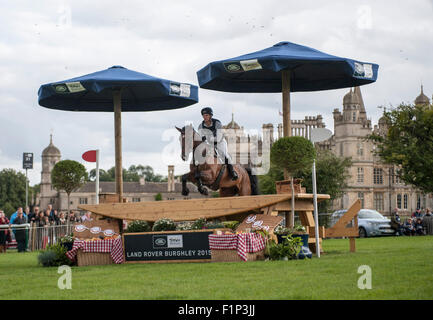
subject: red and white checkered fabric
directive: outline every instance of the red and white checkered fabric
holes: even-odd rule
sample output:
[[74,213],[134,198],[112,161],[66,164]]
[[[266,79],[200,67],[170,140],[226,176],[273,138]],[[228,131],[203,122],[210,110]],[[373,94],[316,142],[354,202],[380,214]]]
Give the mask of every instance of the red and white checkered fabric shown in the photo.
[[252,253],[260,251],[264,249],[266,245],[266,240],[262,235],[254,233],[243,233],[239,234],[217,235],[213,234],[209,235],[209,244],[211,250],[236,250],[239,256],[242,260],[247,261],[247,253]]
[[73,248],[69,251],[66,254],[69,259],[72,260],[74,259],[76,255],[78,250],[81,249],[85,252],[91,252],[110,253],[113,260],[117,265],[123,262],[123,252],[122,241],[120,237],[115,239],[99,240],[92,241],[80,240],[75,240],[73,244]]

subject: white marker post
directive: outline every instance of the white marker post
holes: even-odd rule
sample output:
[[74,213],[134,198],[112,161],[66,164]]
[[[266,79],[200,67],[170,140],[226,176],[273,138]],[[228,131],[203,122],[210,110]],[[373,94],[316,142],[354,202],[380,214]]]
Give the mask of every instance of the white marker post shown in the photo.
[[[312,174],[313,192],[314,215],[315,223],[315,227],[316,249],[316,254],[318,258],[320,258],[320,254],[319,231],[318,211],[317,202],[317,192],[316,175],[316,171],[315,158],[313,164]],[[311,131],[310,141],[314,144],[315,142],[319,142],[324,141],[328,139],[332,136],[332,132],[328,129],[324,128],[313,128]]]

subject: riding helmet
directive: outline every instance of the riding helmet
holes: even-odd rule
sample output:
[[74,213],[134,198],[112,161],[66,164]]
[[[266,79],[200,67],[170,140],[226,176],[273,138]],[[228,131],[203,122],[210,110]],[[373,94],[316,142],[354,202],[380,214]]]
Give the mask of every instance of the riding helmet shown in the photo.
[[202,109],[201,112],[202,116],[204,114],[208,114],[212,116],[213,116],[213,112],[212,108],[208,107],[206,107]]

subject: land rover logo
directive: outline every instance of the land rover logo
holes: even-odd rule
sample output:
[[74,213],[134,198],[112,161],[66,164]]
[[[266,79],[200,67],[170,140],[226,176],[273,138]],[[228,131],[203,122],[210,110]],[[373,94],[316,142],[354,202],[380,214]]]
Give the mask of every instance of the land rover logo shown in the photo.
[[240,66],[236,64],[229,64],[227,67],[228,70],[234,72],[238,71],[240,70]]
[[68,91],[67,87],[65,85],[61,84],[62,85],[57,85],[55,86],[55,90],[60,93],[64,93]]
[[158,238],[155,240],[155,244],[159,246],[163,246],[166,245],[166,240],[163,238]]

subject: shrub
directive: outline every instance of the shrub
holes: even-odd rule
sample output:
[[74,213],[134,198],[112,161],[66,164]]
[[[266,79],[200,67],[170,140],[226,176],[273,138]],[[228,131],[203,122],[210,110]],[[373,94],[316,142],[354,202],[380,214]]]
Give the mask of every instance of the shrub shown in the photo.
[[160,219],[155,222],[152,229],[154,231],[172,231],[176,230],[176,225],[173,220],[164,218],[162,219]]
[[67,248],[61,243],[57,243],[59,244],[50,245],[47,247],[45,251],[41,252],[38,256],[38,262],[43,265],[41,266],[47,267],[52,266],[71,265],[74,263],[66,256]]
[[162,195],[163,194],[159,193],[154,196],[156,202],[157,201],[162,201],[163,197],[162,199]]
[[151,231],[151,228],[148,222],[147,221],[139,220],[135,220],[128,224],[128,226],[126,230],[124,231],[127,233],[143,232],[147,232]]
[[207,222],[204,227],[206,229],[213,229],[224,228],[224,224],[221,222]]
[[192,229],[195,230],[199,230],[204,229],[206,223],[206,219],[202,218],[200,218],[196,220],[192,223]]
[[277,243],[273,240],[269,241],[266,250],[266,254],[270,260],[279,260],[288,259],[286,260],[296,259],[301,249],[303,243],[301,238],[297,237],[293,237],[290,235],[286,235],[288,236],[283,236],[284,240],[283,243]]
[[183,231],[188,230],[192,230],[192,222],[185,222],[177,224],[176,229],[176,230]]
[[225,228],[229,228],[233,230],[234,231],[239,224],[239,222],[237,221],[224,221],[222,222]]

